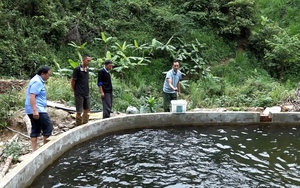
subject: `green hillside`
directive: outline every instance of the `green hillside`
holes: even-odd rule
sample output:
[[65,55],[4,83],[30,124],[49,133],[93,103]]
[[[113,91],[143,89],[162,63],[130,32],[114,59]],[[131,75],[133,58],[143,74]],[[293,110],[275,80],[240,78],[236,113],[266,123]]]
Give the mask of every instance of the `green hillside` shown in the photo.
[[53,78],[49,80],[49,96],[51,100],[63,100],[69,103],[73,101],[71,92],[64,87],[56,87],[60,84],[64,85],[70,78],[72,69],[80,62],[80,54],[89,53],[93,58],[91,80],[92,107],[96,110],[100,108],[98,90],[95,84],[96,73],[100,68],[105,59],[110,58],[116,63],[113,72],[115,92],[114,110],[124,111],[129,105],[134,105],[146,112],[161,111],[162,100],[161,94],[164,72],[170,69],[172,60],[178,58],[181,62],[181,70],[186,74],[182,83],[183,93],[183,98],[189,101],[188,108],[207,107],[230,107],[259,106],[263,107],[280,104],[288,99],[293,100],[300,69],[299,13],[300,3],[286,0],[181,0],[152,1],[126,0],[95,0],[91,1],[71,0],[1,0],[0,5],[0,39],[2,43],[0,47],[0,72],[3,78],[9,78],[28,79],[34,74],[39,66],[45,64],[51,66],[54,73]]

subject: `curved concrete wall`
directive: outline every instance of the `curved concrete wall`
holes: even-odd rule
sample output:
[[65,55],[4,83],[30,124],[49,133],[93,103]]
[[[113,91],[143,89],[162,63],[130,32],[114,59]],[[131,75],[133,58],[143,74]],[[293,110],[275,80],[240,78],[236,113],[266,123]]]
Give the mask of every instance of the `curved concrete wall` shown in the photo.
[[138,129],[177,126],[195,126],[219,124],[228,124],[232,125],[236,124],[240,124],[244,125],[248,124],[252,125],[260,122],[260,112],[188,112],[183,114],[161,113],[139,114],[114,117],[107,119],[95,121],[75,128],[57,136],[51,136],[49,139],[50,141],[28,157],[13,169],[1,180],[0,185],[1,188],[12,188],[17,187],[19,188],[28,187],[37,176],[50,165],[60,156],[69,149],[78,144],[101,135],[118,131],[130,129]]

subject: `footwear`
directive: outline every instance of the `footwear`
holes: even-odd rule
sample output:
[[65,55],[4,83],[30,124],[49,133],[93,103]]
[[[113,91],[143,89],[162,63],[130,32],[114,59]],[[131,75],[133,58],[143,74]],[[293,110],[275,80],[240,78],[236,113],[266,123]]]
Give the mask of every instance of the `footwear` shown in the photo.
[[84,124],[88,123],[89,119],[89,115],[83,115],[82,120],[82,124]]
[[83,123],[83,118],[80,116],[76,116],[76,126],[82,125]]

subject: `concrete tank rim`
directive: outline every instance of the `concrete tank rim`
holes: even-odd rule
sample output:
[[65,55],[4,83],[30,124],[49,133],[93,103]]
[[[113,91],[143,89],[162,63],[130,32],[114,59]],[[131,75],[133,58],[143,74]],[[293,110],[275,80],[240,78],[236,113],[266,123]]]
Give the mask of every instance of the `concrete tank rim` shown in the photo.
[[[212,123],[216,124],[231,123],[235,123],[243,125],[252,124],[260,124],[260,112],[227,112],[205,111],[199,111],[195,112],[188,112],[180,114],[176,114],[165,112],[161,113],[131,114],[113,117],[106,119],[97,120],[84,125],[79,126],[72,129],[59,135],[49,137],[49,142],[40,148],[29,156],[14,168],[7,173],[1,180],[0,185],[1,188],[7,188],[16,186],[21,187],[29,187],[35,178],[58,158],[64,153],[76,145],[80,143],[102,135],[107,133],[111,133],[124,130],[135,129],[139,129],[160,127],[163,128],[162,123],[164,123],[168,126],[173,126],[175,127],[183,123],[187,123],[195,126],[204,124],[208,125]],[[300,117],[300,113],[290,113],[286,115],[295,115]],[[44,164],[46,159],[47,163],[42,167],[38,164]],[[146,120],[147,124],[142,125]],[[296,122],[288,122],[291,123],[298,123]],[[229,114],[232,117],[228,117]],[[276,115],[274,112],[273,116]],[[39,168],[40,170],[34,168]]]

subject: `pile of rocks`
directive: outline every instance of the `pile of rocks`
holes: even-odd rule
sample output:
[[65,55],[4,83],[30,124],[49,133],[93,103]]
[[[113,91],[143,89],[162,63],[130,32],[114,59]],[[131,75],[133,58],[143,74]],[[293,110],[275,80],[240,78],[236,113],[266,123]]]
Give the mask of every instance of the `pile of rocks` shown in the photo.
[[23,88],[28,84],[28,80],[0,80],[0,92],[1,94],[6,93],[13,89],[21,90]]

